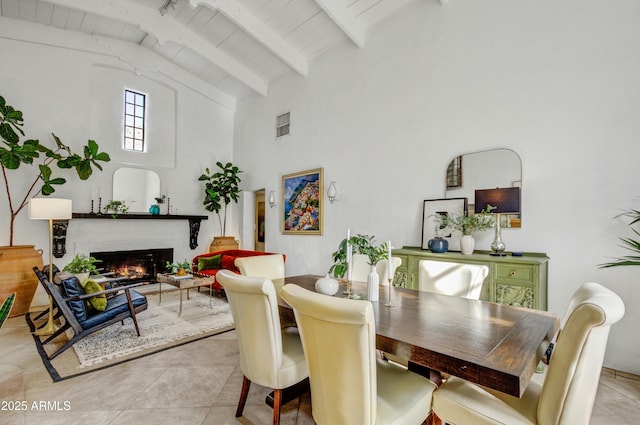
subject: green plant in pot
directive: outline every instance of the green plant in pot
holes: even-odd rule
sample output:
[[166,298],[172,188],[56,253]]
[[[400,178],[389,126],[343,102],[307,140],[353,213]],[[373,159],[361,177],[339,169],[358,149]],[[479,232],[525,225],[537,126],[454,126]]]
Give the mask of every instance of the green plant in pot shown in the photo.
[[[4,97],[0,96],[0,160],[0,164],[9,213],[3,222],[9,224],[9,237],[8,246],[0,246],[0,297],[4,298],[13,292],[17,293],[12,315],[20,315],[26,313],[30,305],[37,286],[38,280],[32,270],[34,266],[42,267],[42,251],[36,251],[34,245],[24,245],[14,246],[15,226],[16,217],[24,210],[31,198],[38,196],[48,196],[54,193],[57,187],[66,183],[66,179],[57,175],[56,170],[74,169],[80,180],[87,180],[93,173],[93,167],[102,171],[102,162],[109,162],[110,158],[107,153],[99,151],[99,145],[91,139],[82,147],[81,154],[77,154],[68,146],[63,143],[59,137],[52,133],[53,147],[48,146],[35,139],[20,140],[25,136],[23,129],[24,121],[22,112],[7,104]],[[28,177],[26,168],[33,167],[33,177]],[[13,180],[10,177],[12,170],[19,170]],[[24,276],[16,280],[15,276]]]
[[185,259],[183,262],[171,262],[167,261],[165,267],[166,271],[171,274],[175,274],[179,276],[183,276],[187,274],[192,272],[192,267],[190,262]]
[[[614,261],[609,262],[599,265],[600,268],[607,268],[621,266],[640,266],[640,240],[629,237],[619,237],[623,244],[621,246],[632,253],[631,255],[615,258]],[[635,228],[633,226],[640,222],[640,210],[631,209],[620,214],[615,217],[627,217],[631,219],[628,225],[636,236],[640,237],[640,232]]]
[[459,231],[464,235],[470,235],[475,232],[486,230],[494,226],[495,221],[494,216],[489,214],[495,207],[489,206],[487,209],[477,214],[466,215],[450,214],[438,214],[434,215],[435,221],[440,224],[441,228],[448,228]]
[[[362,254],[367,255],[370,265],[374,265],[380,260],[386,258],[388,251],[388,247],[386,242],[378,246],[375,242],[375,237],[371,235],[363,235],[359,234],[349,238],[348,241],[352,248],[352,254]],[[338,279],[344,277],[348,269],[347,256],[347,237],[340,242],[338,249],[332,253],[332,258],[334,262],[328,272]]]
[[226,237],[227,210],[229,203],[238,203],[240,191],[239,185],[242,179],[238,176],[242,171],[230,162],[224,164],[218,160],[215,165],[220,169],[213,174],[209,168],[205,168],[205,173],[200,176],[198,180],[205,182],[203,204],[206,211],[215,212],[218,217],[219,223],[222,233],[221,243],[216,244],[216,237],[211,247],[211,251],[226,248],[237,248],[238,244],[233,237]]
[[63,267],[63,271],[76,275],[81,282],[87,279],[90,274],[98,274],[98,270],[95,264],[102,261],[93,257],[82,254],[76,254],[72,260],[68,264]]

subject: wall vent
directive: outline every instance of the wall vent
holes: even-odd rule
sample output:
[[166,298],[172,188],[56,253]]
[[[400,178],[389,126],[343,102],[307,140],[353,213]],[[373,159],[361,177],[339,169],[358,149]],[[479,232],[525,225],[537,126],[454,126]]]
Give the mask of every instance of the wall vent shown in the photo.
[[277,116],[276,121],[276,138],[280,138],[286,136],[290,134],[290,112],[286,112]]

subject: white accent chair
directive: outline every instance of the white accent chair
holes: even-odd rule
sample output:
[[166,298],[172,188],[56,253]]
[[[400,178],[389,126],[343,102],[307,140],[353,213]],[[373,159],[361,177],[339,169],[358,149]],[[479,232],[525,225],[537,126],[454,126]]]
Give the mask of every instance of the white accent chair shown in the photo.
[[543,383],[531,382],[520,399],[480,387],[458,378],[450,378],[435,392],[432,409],[439,419],[448,423],[459,425],[482,425],[487,424],[532,425],[536,424],[555,425],[588,425],[598,385],[610,327],[623,317],[625,309],[622,299],[612,291],[596,283],[586,283],[575,292],[570,302],[557,339]]
[[[381,259],[376,264],[376,270],[378,274],[379,278],[379,284],[383,286],[389,286],[388,273],[388,263],[389,263],[388,259]],[[401,257],[391,257],[391,276],[394,276],[396,268],[401,265],[402,261]]]
[[[369,257],[364,254],[353,254],[352,261],[352,281],[367,282],[370,270]],[[347,277],[345,274],[345,278]]]
[[280,296],[293,308],[309,368],[313,419],[317,425],[385,425],[389,424],[416,425],[422,424],[430,415],[432,395],[436,387],[427,379],[386,362],[377,356],[375,344],[376,332],[372,303],[368,301],[332,297],[313,292],[296,285],[286,284]]
[[228,270],[220,270],[215,277],[224,288],[229,303],[236,328],[240,354],[240,364],[243,375],[242,389],[235,417],[242,416],[251,382],[274,389],[273,425],[279,424],[282,398],[282,390],[300,382],[308,377],[308,370],[297,328],[288,328],[281,330],[276,290],[271,280],[261,277],[252,277],[239,275]]
[[485,265],[478,265],[457,263],[428,260],[421,260],[419,263],[419,290],[441,294],[455,296],[472,299],[479,299],[484,281],[488,275],[490,269]]
[[285,278],[285,266],[283,254],[274,254],[272,255],[261,255],[246,257],[238,257],[234,262],[235,266],[239,269],[241,275],[256,277],[263,277],[272,280]]

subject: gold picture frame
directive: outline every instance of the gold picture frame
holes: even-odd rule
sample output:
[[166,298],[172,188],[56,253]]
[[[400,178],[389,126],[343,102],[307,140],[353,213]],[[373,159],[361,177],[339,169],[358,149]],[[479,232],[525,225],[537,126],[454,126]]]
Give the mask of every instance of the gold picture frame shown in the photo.
[[283,234],[322,235],[323,231],[324,200],[323,167],[285,175],[282,178],[282,219],[281,228]]

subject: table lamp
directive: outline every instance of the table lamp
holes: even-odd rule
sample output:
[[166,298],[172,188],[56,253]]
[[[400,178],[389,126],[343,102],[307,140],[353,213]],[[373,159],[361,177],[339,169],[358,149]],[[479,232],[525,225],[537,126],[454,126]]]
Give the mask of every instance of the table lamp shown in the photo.
[[[72,201],[67,199],[53,198],[32,198],[29,202],[29,219],[44,219],[48,220],[49,226],[49,281],[53,283],[53,220],[66,220],[72,218]],[[49,296],[49,313],[47,325],[35,332],[35,335],[52,335],[57,330],[53,320],[53,302],[51,296]]]
[[504,252],[506,247],[501,237],[501,214],[516,214],[520,213],[520,205],[521,195],[519,186],[510,188],[502,188],[475,190],[475,213],[479,213],[490,210],[491,213],[495,214],[496,219],[495,230],[495,238],[491,245],[492,252],[489,254],[495,256],[506,256]]

